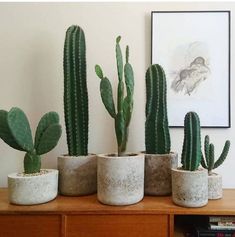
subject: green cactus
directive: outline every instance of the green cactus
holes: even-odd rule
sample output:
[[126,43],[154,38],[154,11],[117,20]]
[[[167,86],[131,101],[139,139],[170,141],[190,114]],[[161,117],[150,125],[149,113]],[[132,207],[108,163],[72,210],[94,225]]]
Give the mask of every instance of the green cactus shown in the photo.
[[225,143],[221,154],[217,160],[218,161],[215,161],[214,154],[214,146],[211,142],[210,144],[210,139],[208,135],[206,135],[204,141],[204,149],[205,157],[206,158],[202,157],[201,164],[203,168],[207,169],[209,174],[211,174],[213,169],[215,169],[219,167],[225,160],[228,154],[230,146],[230,142],[228,139]]
[[88,151],[88,108],[88,94],[87,90],[86,67],[86,53],[85,36],[83,30],[78,26],[70,26],[67,31],[64,46],[64,110],[67,140],[69,155],[74,156],[87,155]]
[[197,170],[200,164],[202,156],[201,147],[200,123],[199,116],[194,112],[188,112],[185,117],[184,124],[184,138],[183,149],[181,158],[181,162],[184,170],[194,171]]
[[44,115],[41,119],[38,125],[36,132],[35,138],[35,142],[33,143],[32,135],[29,123],[27,118],[24,112],[20,109],[15,107],[8,112],[4,110],[0,110],[0,138],[7,144],[11,147],[18,150],[27,152],[24,158],[24,170],[26,174],[40,172],[41,164],[41,159],[40,155],[44,154],[48,152],[54,148],[57,144],[62,132],[61,127],[59,123],[59,115],[55,112],[50,112]]
[[158,64],[154,64],[149,67],[146,73],[146,111],[145,134],[145,138],[146,154],[170,154],[171,145],[169,129],[168,125],[167,108],[167,103],[166,92],[167,90],[165,73],[162,67]]
[[[122,52],[119,43],[122,37],[118,36],[116,40],[116,56],[118,76],[118,80],[117,103],[117,113],[116,111],[114,102],[113,97],[112,87],[110,82],[108,78],[103,76],[103,72],[100,66],[98,65],[95,66],[95,70],[98,77],[101,79],[100,84],[100,92],[103,103],[106,109],[110,115],[115,121],[115,126],[116,136],[118,148],[118,156],[124,155],[128,138],[128,128],[130,123],[133,107],[134,80],[133,70],[131,65],[129,62],[129,46],[126,47],[126,62],[123,68],[123,63]],[[124,72],[125,84],[125,88],[123,81],[123,74]]]

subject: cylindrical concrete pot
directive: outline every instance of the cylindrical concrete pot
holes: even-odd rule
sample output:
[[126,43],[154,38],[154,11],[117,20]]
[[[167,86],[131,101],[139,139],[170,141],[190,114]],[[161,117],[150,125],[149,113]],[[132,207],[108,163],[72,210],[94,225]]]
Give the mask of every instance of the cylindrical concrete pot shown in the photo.
[[97,171],[98,183],[98,187],[97,191],[98,195],[98,200],[102,203],[110,205],[128,205],[136,203],[142,200],[144,195],[144,154],[129,154],[129,155],[118,157],[114,155],[98,155],[98,167]]
[[146,195],[152,195],[157,196],[166,195],[170,195],[172,191],[171,169],[173,168],[177,168],[178,164],[178,157],[177,153],[171,153],[169,154],[145,154],[145,174],[144,187],[144,191]]
[[212,200],[217,199],[223,198],[222,197],[223,193],[222,186],[222,176],[216,173],[213,173],[208,175],[208,199]]
[[96,193],[97,189],[97,156],[93,154],[86,156],[64,156],[58,157],[59,182],[59,190],[60,194],[68,196],[79,196],[88,195]]
[[172,198],[174,203],[180,206],[187,207],[200,207],[205,206],[208,202],[208,177],[207,170],[203,169],[200,169],[196,171],[187,171],[179,168],[177,169],[172,169]]
[[10,203],[14,204],[23,205],[31,205],[45,203],[55,199],[58,193],[58,170],[50,169],[43,169],[40,174],[32,174],[26,175],[17,173],[9,174],[8,177],[8,181],[9,199]]

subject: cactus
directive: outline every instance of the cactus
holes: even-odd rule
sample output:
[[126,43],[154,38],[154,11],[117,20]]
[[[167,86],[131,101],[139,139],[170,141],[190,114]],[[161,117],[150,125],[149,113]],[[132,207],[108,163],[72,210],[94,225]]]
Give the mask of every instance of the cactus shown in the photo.
[[64,49],[64,110],[67,140],[69,155],[74,156],[87,155],[88,151],[88,94],[87,90],[86,69],[86,53],[85,36],[83,30],[78,26],[70,26],[67,31],[65,40]]
[[181,162],[184,170],[194,171],[197,170],[200,164],[202,156],[201,147],[200,123],[199,116],[194,112],[188,112],[185,117],[184,124],[184,138],[183,149],[181,158]]
[[40,155],[47,153],[51,150],[56,146],[61,135],[61,127],[59,123],[59,115],[55,112],[50,112],[44,115],[41,119],[36,130],[35,139],[34,143],[33,140],[31,130],[28,120],[24,112],[20,109],[15,107],[8,112],[4,110],[0,110],[0,138],[7,144],[11,147],[18,150],[26,152],[24,159],[24,170],[26,174],[40,172],[41,164],[41,159]]
[[[118,148],[118,156],[122,156],[126,150],[126,146],[128,138],[128,128],[130,123],[133,107],[134,80],[133,70],[131,65],[129,62],[129,46],[126,47],[126,62],[123,68],[123,61],[121,49],[119,43],[122,37],[118,36],[116,40],[116,56],[118,76],[118,80],[117,103],[117,113],[116,111],[114,102],[113,98],[112,87],[110,82],[108,78],[103,76],[103,72],[100,66],[98,65],[95,66],[96,75],[101,79],[100,84],[100,91],[102,100],[105,107],[108,112],[115,122],[115,126],[116,136]],[[123,81],[123,74],[124,72],[125,84],[125,88]],[[126,96],[123,95],[126,94]]]
[[230,142],[228,139],[225,143],[221,154],[217,160],[215,162],[214,153],[214,146],[211,142],[210,144],[210,139],[208,135],[206,135],[204,141],[204,149],[205,157],[206,158],[202,157],[201,164],[203,168],[207,169],[209,174],[211,174],[213,169],[215,169],[219,167],[225,160],[228,154],[230,146]]
[[148,69],[146,73],[146,111],[145,134],[145,138],[146,154],[169,154],[171,145],[169,130],[168,123],[167,110],[167,106],[166,89],[167,91],[165,73],[163,69],[160,65],[156,64],[155,65],[151,65]]

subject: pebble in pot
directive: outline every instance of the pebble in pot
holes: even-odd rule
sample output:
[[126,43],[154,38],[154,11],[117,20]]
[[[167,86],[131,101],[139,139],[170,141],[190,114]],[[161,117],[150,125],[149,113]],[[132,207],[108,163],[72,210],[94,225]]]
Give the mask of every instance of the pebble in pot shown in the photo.
[[214,154],[214,146],[211,142],[210,144],[210,139],[208,135],[205,136],[204,145],[204,154],[205,158],[203,157],[201,161],[201,164],[204,168],[208,170],[208,198],[212,200],[214,199],[218,199],[222,198],[223,194],[222,183],[222,176],[218,174],[213,172],[213,169],[215,169],[219,167],[225,160],[228,154],[230,146],[230,141],[228,140],[226,141],[220,157],[215,161]]
[[24,173],[14,173],[8,175],[9,199],[11,203],[21,205],[30,205],[48,202],[56,197],[58,192],[58,170],[48,169],[41,169],[41,155],[46,153],[53,149],[57,144],[62,132],[58,114],[55,112],[46,113],[41,119],[37,127],[34,142],[33,141],[31,130],[28,120],[24,112],[18,108],[13,108],[8,112],[4,110],[0,110],[0,138],[11,147],[18,150],[26,152],[24,159]]

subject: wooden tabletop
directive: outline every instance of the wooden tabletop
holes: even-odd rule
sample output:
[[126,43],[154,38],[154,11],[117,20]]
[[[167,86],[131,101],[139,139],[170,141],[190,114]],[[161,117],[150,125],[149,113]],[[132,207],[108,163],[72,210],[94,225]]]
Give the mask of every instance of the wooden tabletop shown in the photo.
[[59,196],[54,200],[48,203],[44,204],[29,206],[21,206],[9,204],[8,199],[8,190],[5,188],[0,188],[0,214],[25,214],[29,212],[32,213],[54,214],[58,213],[79,214],[181,214],[185,215],[189,214],[212,215],[235,215],[235,189],[230,189],[224,190],[223,194],[223,198],[219,200],[210,200],[207,206],[200,208],[185,208],[174,205],[172,201],[171,197],[153,197],[147,196],[140,202],[134,205],[124,206],[110,206],[101,204],[97,199],[96,195],[85,196],[81,197],[73,197]]

